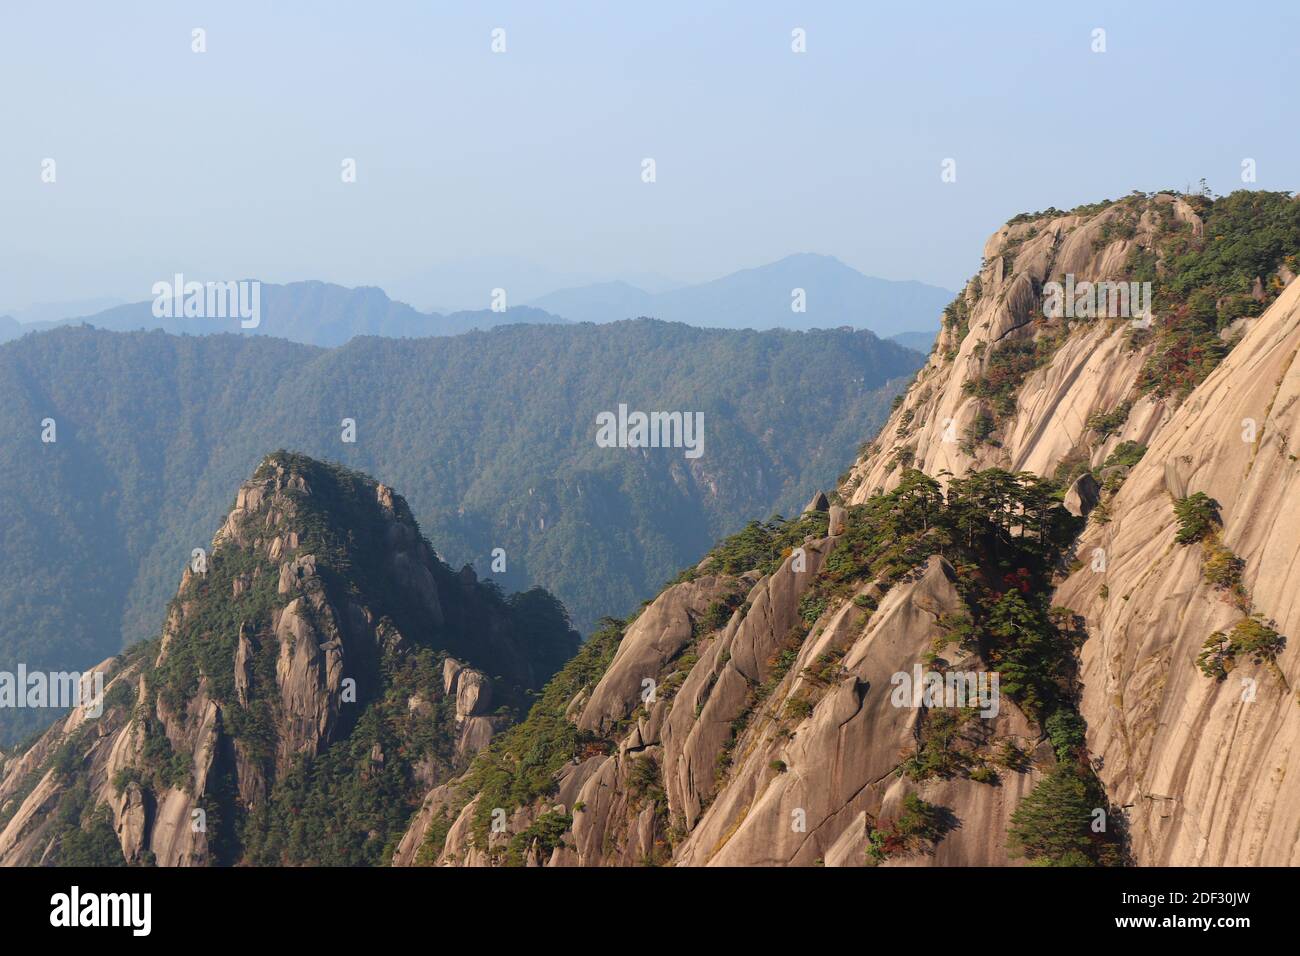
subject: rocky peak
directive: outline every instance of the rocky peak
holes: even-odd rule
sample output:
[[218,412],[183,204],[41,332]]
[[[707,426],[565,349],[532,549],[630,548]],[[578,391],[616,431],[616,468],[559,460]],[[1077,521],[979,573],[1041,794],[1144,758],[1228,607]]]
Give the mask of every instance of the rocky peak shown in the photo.
[[[106,665],[109,705],[99,719],[56,725],[0,777],[0,805],[8,817],[0,835],[0,861],[21,863],[58,855],[69,834],[56,820],[80,819],[108,860],[174,865],[247,862],[379,862],[389,829],[406,823],[402,801],[461,767],[525,701],[524,691],[549,666],[543,652],[577,645],[561,609],[535,597],[509,600],[453,571],[436,558],[399,494],[363,475],[285,451],[269,455],[243,485],[203,561],[187,566],[159,638]],[[344,836],[292,847],[283,842],[283,814],[312,813],[311,800],[335,833],[354,814],[373,836],[358,846]],[[454,687],[444,687],[443,670],[455,667]],[[486,715],[494,702],[503,714]]]
[[[1102,465],[1123,442],[1145,444],[1224,351],[1221,332],[1262,311],[1296,271],[1297,202],[1284,194],[1240,193],[1217,199],[1161,193],[1136,195],[1063,213],[1056,210],[1017,217],[996,231],[985,244],[983,266],[944,313],[943,328],[929,359],[875,441],[854,466],[841,493],[854,504],[896,485],[905,468],[915,467],[941,480],[990,467],[1048,475]],[[1237,262],[1221,249],[1248,247],[1264,219],[1272,230],[1270,252],[1244,251]],[[1145,282],[1151,286],[1150,317],[1138,315]]]
[[[1295,479],[1295,391],[1300,204],[1288,194],[1243,192],[1220,198],[1156,194],[1078,210],[1018,217],[989,238],[981,270],[946,313],[942,334],[928,362],[840,491],[857,505],[908,480],[909,468],[919,469],[942,484],[993,467],[1056,478],[1066,509],[1087,521],[1070,566],[1048,598],[1082,621],[1080,715],[1087,727],[1087,746],[1113,806],[1122,808],[1132,858],[1141,864],[1293,864],[1291,841],[1273,837],[1300,824],[1300,807],[1283,786],[1288,753],[1300,731],[1293,689],[1298,676],[1289,641],[1300,627],[1292,587],[1300,542],[1289,486]],[[1048,282],[1151,282],[1154,288],[1151,322],[1097,316],[1069,322],[1044,313]],[[1198,495],[1206,510],[1202,525],[1189,524]]]

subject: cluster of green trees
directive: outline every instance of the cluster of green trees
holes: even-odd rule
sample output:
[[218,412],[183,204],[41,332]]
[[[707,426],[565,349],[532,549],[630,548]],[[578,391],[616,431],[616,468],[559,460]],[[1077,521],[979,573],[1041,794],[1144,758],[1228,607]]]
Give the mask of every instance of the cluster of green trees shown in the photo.
[[1198,667],[1205,676],[1222,682],[1236,665],[1239,658],[1249,658],[1253,663],[1265,665],[1280,675],[1276,662],[1278,656],[1285,647],[1285,638],[1268,622],[1259,615],[1251,615],[1239,621],[1228,631],[1215,631],[1206,641],[1196,661]]
[[935,553],[945,555],[956,563],[969,562],[973,568],[984,565],[1003,575],[1031,567],[1039,580],[1049,575],[1077,532],[1079,524],[1061,505],[1063,490],[1058,483],[1029,472],[1012,473],[1001,469],[990,469],[949,481],[946,496],[939,482],[916,469],[906,469],[894,489],[848,509],[845,531],[828,557],[818,590],[840,595],[848,593],[856,582],[871,577],[894,581]]
[[[971,309],[966,297],[965,289],[944,309],[942,316],[942,322],[944,329],[950,333],[952,343],[945,354],[945,358],[950,361],[956,357],[960,344],[965,338],[969,331],[969,322]],[[973,280],[978,283],[978,279]]]
[[1174,509],[1178,527],[1175,538],[1178,544],[1189,544],[1203,539],[1221,525],[1218,503],[1203,492],[1197,492],[1177,500],[1174,505]]
[[1099,411],[1092,414],[1086,422],[1087,428],[1095,432],[1099,438],[1104,439],[1121,429],[1127,421],[1132,407],[1132,401],[1126,400],[1108,412]]
[[[1240,190],[1223,197],[1185,196],[1203,220],[1203,233],[1197,237],[1189,224],[1175,223],[1169,214],[1155,250],[1135,252],[1132,264],[1135,280],[1153,282],[1153,307],[1160,321],[1146,334],[1155,338],[1156,350],[1140,372],[1138,388],[1160,395],[1185,396],[1217,366],[1229,349],[1219,333],[1234,320],[1261,314],[1281,291],[1280,267],[1300,273],[1300,201],[1286,192]],[[1157,253],[1162,267],[1156,269]]]
[[777,514],[765,522],[751,521],[739,531],[723,539],[712,548],[701,562],[682,571],[671,583],[695,579],[700,573],[739,575],[751,569],[770,574],[807,535],[819,536],[826,533],[829,518],[825,512],[810,512],[795,519],[787,519]]
[[1103,789],[1090,769],[1067,761],[1058,763],[1022,801],[1013,814],[1009,833],[1011,849],[1037,865],[1062,866],[1116,866],[1125,864],[1123,822],[1122,814],[1109,805]]
[[65,795],[54,812],[53,831],[50,841],[53,849],[48,861],[51,865],[71,867],[124,867],[125,862],[113,823],[112,814],[108,806],[91,804],[88,784],[82,779]]
[[994,347],[989,356],[986,366],[979,375],[963,382],[963,392],[981,399],[986,403],[994,425],[1008,417],[1014,412],[1016,395],[1024,381],[1032,371],[1048,362],[1060,344],[1062,336],[1041,335],[1035,338],[1010,339]]
[[927,848],[940,840],[955,823],[949,811],[926,801],[915,794],[908,793],[903,797],[901,810],[896,818],[883,826],[869,828],[867,855],[871,864],[879,864],[888,858]]

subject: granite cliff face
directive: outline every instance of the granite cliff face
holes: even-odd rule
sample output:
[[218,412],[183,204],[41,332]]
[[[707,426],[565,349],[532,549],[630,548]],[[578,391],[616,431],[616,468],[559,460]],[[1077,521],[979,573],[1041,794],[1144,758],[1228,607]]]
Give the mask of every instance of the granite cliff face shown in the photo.
[[206,552],[187,565],[160,637],[96,668],[106,674],[103,714],[95,719],[79,707],[4,765],[0,781],[0,864],[68,863],[90,843],[92,862],[173,865],[249,862],[380,862],[423,791],[463,767],[521,703],[524,690],[541,682],[578,644],[558,603],[540,590],[509,598],[444,565],[421,536],[405,501],[382,483],[282,451],[268,457],[239,492],[233,509]]
[[[1299,632],[1300,516],[1295,503],[1297,367],[1300,327],[1295,243],[1282,243],[1234,297],[1197,272],[1205,261],[1163,255],[1160,238],[1171,222],[1186,241],[1214,246],[1244,241],[1209,215],[1203,220],[1186,198],[1159,195],[1128,208],[1116,203],[1090,216],[1057,216],[1007,226],[986,245],[986,266],[965,294],[969,333],[950,323],[920,376],[844,489],[856,501],[899,480],[899,456],[941,479],[991,465],[1057,475],[1073,483],[1074,513],[1093,513],[1077,547],[1078,563],[1051,600],[1084,616],[1080,710],[1088,725],[1087,746],[1112,802],[1124,809],[1132,857],[1139,864],[1211,865],[1293,864],[1300,803],[1287,777],[1299,726],[1296,653],[1286,643]],[[1175,334],[1196,319],[1195,290],[1187,297],[1192,309],[1156,307],[1149,332],[1124,319],[1099,319],[1054,332],[1036,307],[1044,281],[1072,271],[1079,281],[1130,279],[1136,252],[1151,255],[1166,286],[1217,290],[1218,333],[1227,355],[1190,388],[1160,388],[1159,374],[1179,341]],[[969,383],[985,378],[999,343],[1019,335],[1051,346],[1027,375],[986,441],[971,440],[970,425],[989,405]],[[1230,647],[1221,674],[1208,673],[1197,662],[1211,637],[1244,633],[1233,629],[1254,617],[1273,647]],[[1177,504],[1201,492],[1218,510],[1205,532],[1180,545]],[[1102,242],[1108,226],[1128,216],[1132,234]],[[1296,201],[1279,204],[1294,222]],[[1010,270],[1007,247],[1020,239]]]
[[[1221,364],[1153,437],[1147,451],[1113,498],[1109,523],[1091,523],[1079,545],[1087,564],[1061,585],[1056,600],[1086,614],[1090,638],[1083,648],[1083,712],[1088,721],[1088,742],[1108,791],[1128,809],[1134,854],[1140,863],[1184,865],[1294,865],[1298,859],[1294,836],[1300,826],[1300,792],[1294,780],[1292,757],[1300,741],[1300,665],[1294,643],[1300,632],[1300,468],[1296,453],[1300,407],[1300,284],[1293,281]],[[1288,642],[1274,660],[1239,653],[1222,680],[1202,674],[1196,661],[1211,634],[1228,631],[1254,613]],[[1202,492],[1217,503],[1223,527],[1201,543],[1179,544],[1174,501]],[[1239,583],[1214,572],[1224,548],[1236,557]],[[1093,570],[1093,554],[1104,556],[1105,570]]]
[[[802,519],[774,530],[767,549],[732,540],[627,622],[613,622],[554,680],[527,721],[495,741],[466,776],[433,789],[400,843],[395,863],[454,865],[792,865],[1076,863],[1293,863],[1300,806],[1285,778],[1300,724],[1295,654],[1284,645],[1299,623],[1294,439],[1300,338],[1296,201],[1280,194],[1135,195],[1119,202],[1018,217],[989,238],[982,268],[944,315],[944,329],[924,369],[830,499],[815,499]],[[896,705],[890,685],[918,664],[948,673],[1002,670],[1001,710],[986,720]],[[1081,298],[1064,313],[1046,308],[1053,285],[1102,293],[1100,315]],[[1037,553],[1015,552],[1042,509],[1064,530],[1059,540],[1039,525]],[[1210,499],[1203,527],[1183,530],[1198,492]],[[971,529],[985,504],[993,526]],[[1024,496],[1007,508],[1006,488]]]
[[[1076,322],[1050,322],[1043,316],[1044,284],[1073,276],[1073,284],[1132,281],[1134,256],[1153,251],[1163,230],[1181,226],[1199,236],[1205,225],[1185,199],[1163,193],[1143,202],[1107,204],[1101,211],[1031,217],[1002,226],[984,245],[984,265],[945,314],[944,326],[928,361],[878,437],[854,467],[845,490],[855,503],[896,484],[904,462],[935,476],[995,467],[1051,474],[1068,455],[1085,453],[1098,465],[1121,440],[1144,440],[1169,417],[1169,402],[1157,395],[1144,395],[1134,403],[1122,427],[1089,450],[1090,419],[1118,408],[1134,390],[1141,369],[1157,347],[1150,336],[1135,336],[1134,315],[1081,318]],[[991,373],[1002,373],[987,397],[977,388]],[[999,368],[998,356],[1012,355],[1014,364]],[[1137,311],[1130,297],[1128,312]]]
[[[968,609],[959,574],[942,555],[919,555],[879,573],[825,567],[830,556],[852,552],[850,541],[867,527],[856,516],[812,511],[785,529],[764,568],[734,574],[714,554],[683,581],[667,588],[623,629],[598,637],[559,676],[528,719],[466,777],[433,790],[400,844],[394,862],[452,865],[869,865],[983,865],[1007,862],[1006,834],[1011,811],[1041,777],[1034,761],[1050,753],[1038,728],[1008,699],[988,721],[964,711],[952,720],[891,699],[897,673],[945,662],[957,670],[982,670],[978,650],[963,644],[952,627]],[[888,840],[910,794],[943,811],[948,834],[935,842]],[[521,781],[516,758],[551,753],[552,781]],[[922,765],[931,758],[951,762],[941,773]],[[828,574],[848,585],[828,592]]]

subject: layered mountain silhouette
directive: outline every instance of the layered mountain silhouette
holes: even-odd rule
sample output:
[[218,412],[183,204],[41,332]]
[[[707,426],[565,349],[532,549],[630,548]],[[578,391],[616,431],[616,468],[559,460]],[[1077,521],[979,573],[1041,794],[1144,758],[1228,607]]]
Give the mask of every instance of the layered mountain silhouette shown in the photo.
[[81,323],[111,331],[163,330],[174,334],[205,335],[228,333],[275,337],[306,344],[329,347],[341,345],[358,336],[415,337],[455,335],[472,330],[519,323],[552,323],[564,321],[537,308],[509,308],[497,313],[491,309],[445,314],[420,312],[405,303],[391,299],[380,289],[373,287],[349,288],[325,282],[312,281],[283,284],[260,284],[260,320],[256,327],[242,329],[238,317],[157,317],[151,300],[121,305],[83,317],[25,323],[0,319],[0,343],[32,332]]
[[[156,317],[151,299],[52,319],[54,306],[41,307],[21,316],[0,316],[0,343],[32,332],[81,323],[112,331],[162,330],[176,334],[202,335],[232,332],[278,337],[301,343],[332,347],[364,335],[408,338],[451,335],[518,323],[607,322],[646,316],[704,327],[765,330],[771,328],[805,329],[846,327],[868,329],[884,338],[928,329],[952,293],[919,282],[884,280],[865,276],[830,256],[800,254],[701,284],[678,287],[663,279],[656,282],[657,293],[620,280],[560,290],[502,310],[421,311],[375,287],[350,288],[322,281],[261,284],[261,317],[257,327],[241,328],[238,318]],[[792,311],[792,289],[803,288],[806,311]],[[485,280],[481,300],[488,303],[493,285]]]
[[[952,297],[951,291],[913,281],[894,281],[865,276],[832,256],[799,253],[760,267],[739,271],[712,281],[656,293],[648,292],[624,282],[609,282],[558,291],[532,300],[529,304],[570,320],[599,322],[644,316],[710,327],[764,329],[777,327],[799,329],[847,327],[868,329],[883,337],[935,327],[935,318]],[[792,309],[795,289],[803,289],[805,312]]]

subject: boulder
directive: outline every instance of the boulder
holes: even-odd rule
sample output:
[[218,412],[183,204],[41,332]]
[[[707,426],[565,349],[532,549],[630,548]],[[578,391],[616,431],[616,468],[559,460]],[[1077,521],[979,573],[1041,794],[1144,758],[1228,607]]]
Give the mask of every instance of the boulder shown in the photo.
[[1079,517],[1086,517],[1096,506],[1100,499],[1100,486],[1096,480],[1090,472],[1084,472],[1071,485],[1064,498],[1064,507],[1072,514]]
[[458,720],[485,713],[491,705],[491,680],[483,673],[473,669],[464,669],[460,673],[456,683],[456,713]]
[[829,527],[828,534],[833,537],[844,533],[847,513],[844,507],[837,505],[832,505],[829,510]]
[[829,508],[829,501],[824,491],[818,490],[803,510],[802,514],[807,514],[819,512],[827,512]]

